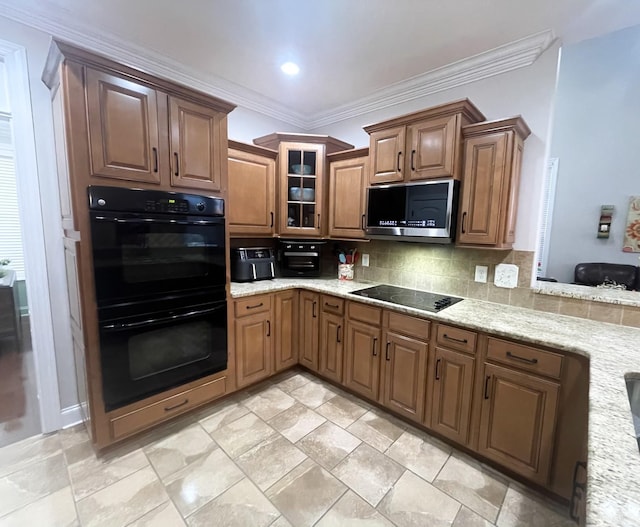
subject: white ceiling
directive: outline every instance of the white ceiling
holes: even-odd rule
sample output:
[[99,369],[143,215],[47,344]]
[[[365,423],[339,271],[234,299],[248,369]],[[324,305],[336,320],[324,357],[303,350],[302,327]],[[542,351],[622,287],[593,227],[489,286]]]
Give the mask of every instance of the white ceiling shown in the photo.
[[[377,94],[392,89],[402,91],[405,81],[430,71],[546,30],[565,41],[576,41],[640,23],[640,1],[633,0],[423,0],[163,0],[0,0],[0,13],[67,39],[73,38],[98,50],[121,49],[131,51],[131,64],[136,65],[136,56],[146,54],[158,63],[201,82],[200,89],[216,86],[225,90],[228,99],[268,114],[279,113],[283,120],[303,125],[322,117],[326,120],[363,100],[375,102]],[[301,72],[296,78],[285,77],[278,66],[287,59],[300,64]],[[413,84],[423,82],[420,76]]]

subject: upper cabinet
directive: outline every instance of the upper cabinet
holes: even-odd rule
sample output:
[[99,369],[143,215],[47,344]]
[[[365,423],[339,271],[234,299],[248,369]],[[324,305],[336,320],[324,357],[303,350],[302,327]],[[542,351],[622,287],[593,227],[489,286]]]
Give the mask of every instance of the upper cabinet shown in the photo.
[[369,184],[394,183],[445,177],[461,178],[462,127],[484,120],[484,115],[467,99],[438,106],[365,127],[365,131],[370,134],[370,155]]
[[275,211],[276,163],[277,151],[233,141],[229,141],[228,162],[228,198],[227,215],[230,234],[240,236],[258,235],[267,236],[275,234],[276,215]]
[[524,141],[530,134],[530,130],[524,120],[519,117],[470,125],[463,129],[464,141],[464,177],[459,209],[458,234],[456,244],[460,246],[475,246],[491,248],[510,249],[514,241],[520,176]]
[[278,150],[279,156],[278,194],[279,214],[278,232],[280,235],[301,237],[308,236],[322,236],[327,232],[326,208],[325,201],[328,190],[325,155],[330,153],[353,148],[353,146],[328,136],[304,135],[275,133],[253,140],[256,145]]

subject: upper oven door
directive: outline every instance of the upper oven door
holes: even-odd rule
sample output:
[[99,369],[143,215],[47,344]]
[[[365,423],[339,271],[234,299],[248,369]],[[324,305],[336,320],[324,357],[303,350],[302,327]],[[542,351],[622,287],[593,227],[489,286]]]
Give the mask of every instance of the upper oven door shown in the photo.
[[98,306],[112,305],[124,302],[208,289],[218,289],[223,292],[226,279],[224,218],[134,214],[91,211],[91,222],[95,283]]

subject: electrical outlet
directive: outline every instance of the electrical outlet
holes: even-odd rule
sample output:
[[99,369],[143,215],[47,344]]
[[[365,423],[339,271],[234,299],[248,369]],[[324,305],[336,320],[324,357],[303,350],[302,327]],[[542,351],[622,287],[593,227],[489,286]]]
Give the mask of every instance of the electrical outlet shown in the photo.
[[487,283],[488,275],[488,267],[486,266],[481,266],[477,265],[475,268],[475,282],[486,283]]
[[362,266],[364,267],[368,267],[369,265],[369,254],[362,254]]

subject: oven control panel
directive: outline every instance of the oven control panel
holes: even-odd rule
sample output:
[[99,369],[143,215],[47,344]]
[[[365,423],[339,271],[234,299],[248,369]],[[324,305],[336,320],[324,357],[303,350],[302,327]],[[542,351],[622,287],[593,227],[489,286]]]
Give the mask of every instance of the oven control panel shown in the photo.
[[[187,200],[173,199],[162,199],[160,200],[147,200],[145,203],[145,211],[148,212],[176,213],[189,213],[189,203]],[[196,206],[197,210],[203,210],[205,204],[199,203],[202,207],[202,209]]]

